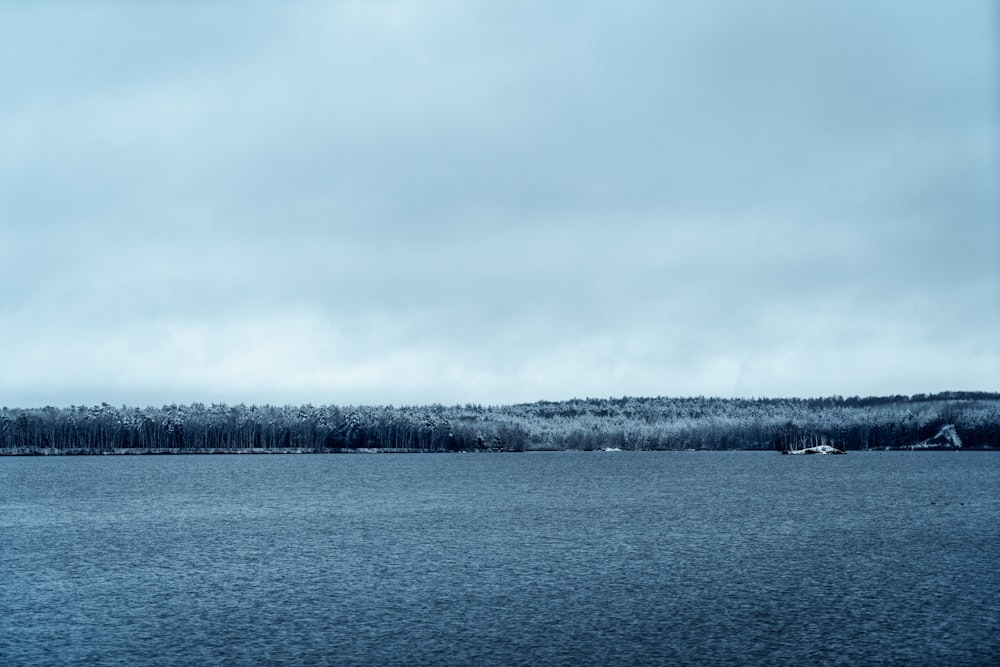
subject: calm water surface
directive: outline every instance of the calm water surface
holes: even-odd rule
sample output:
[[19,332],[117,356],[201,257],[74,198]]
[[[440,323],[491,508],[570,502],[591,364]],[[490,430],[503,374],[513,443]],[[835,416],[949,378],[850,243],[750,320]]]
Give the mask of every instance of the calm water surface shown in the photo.
[[989,453],[854,453],[841,457],[782,457],[770,452],[519,454],[0,458],[0,665],[376,664],[840,664],[987,665],[1000,663],[1000,455]]

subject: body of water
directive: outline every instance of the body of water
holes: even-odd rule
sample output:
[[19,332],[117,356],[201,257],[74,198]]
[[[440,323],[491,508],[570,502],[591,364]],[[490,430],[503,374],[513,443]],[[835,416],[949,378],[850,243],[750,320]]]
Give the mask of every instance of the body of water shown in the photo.
[[577,665],[691,664],[978,665],[1000,664],[1000,454],[941,452],[851,452],[848,456],[782,457],[773,452],[596,452],[503,454],[61,457],[0,459],[0,665],[378,664]]

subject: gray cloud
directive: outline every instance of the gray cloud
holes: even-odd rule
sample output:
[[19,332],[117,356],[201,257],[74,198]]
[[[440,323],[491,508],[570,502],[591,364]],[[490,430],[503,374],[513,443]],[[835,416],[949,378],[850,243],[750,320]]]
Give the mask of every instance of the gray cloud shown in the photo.
[[1000,119],[997,12],[990,2],[824,3],[633,3],[337,3],[43,3],[6,5],[0,11],[0,82],[6,94],[0,117],[0,403],[227,401],[282,402],[492,402],[616,394],[853,394],[994,388],[1000,372],[1000,230]]

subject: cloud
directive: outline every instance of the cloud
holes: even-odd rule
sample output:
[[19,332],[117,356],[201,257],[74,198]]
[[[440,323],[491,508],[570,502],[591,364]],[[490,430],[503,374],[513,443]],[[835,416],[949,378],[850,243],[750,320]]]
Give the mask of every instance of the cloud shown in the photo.
[[128,4],[118,2],[15,4],[0,9],[0,57],[15,66],[0,72],[8,102],[0,110],[0,403],[135,399],[347,402],[504,401],[606,394],[787,394],[904,392],[991,388],[1000,357],[994,334],[1000,324],[1000,122],[996,15],[991,3],[675,3],[633,2],[621,4],[341,2]]

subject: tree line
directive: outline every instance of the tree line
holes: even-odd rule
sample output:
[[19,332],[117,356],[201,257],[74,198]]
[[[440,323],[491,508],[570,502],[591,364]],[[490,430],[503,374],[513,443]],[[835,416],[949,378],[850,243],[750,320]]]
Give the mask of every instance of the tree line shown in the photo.
[[785,449],[824,443],[851,450],[933,446],[981,449],[1000,448],[1000,393],[951,392],[910,396],[753,399],[638,397],[577,399],[497,406],[467,405],[391,406],[293,406],[201,404],[138,408],[112,405],[0,409],[0,454],[203,453],[254,452],[343,452],[366,451],[411,452],[630,449]]

